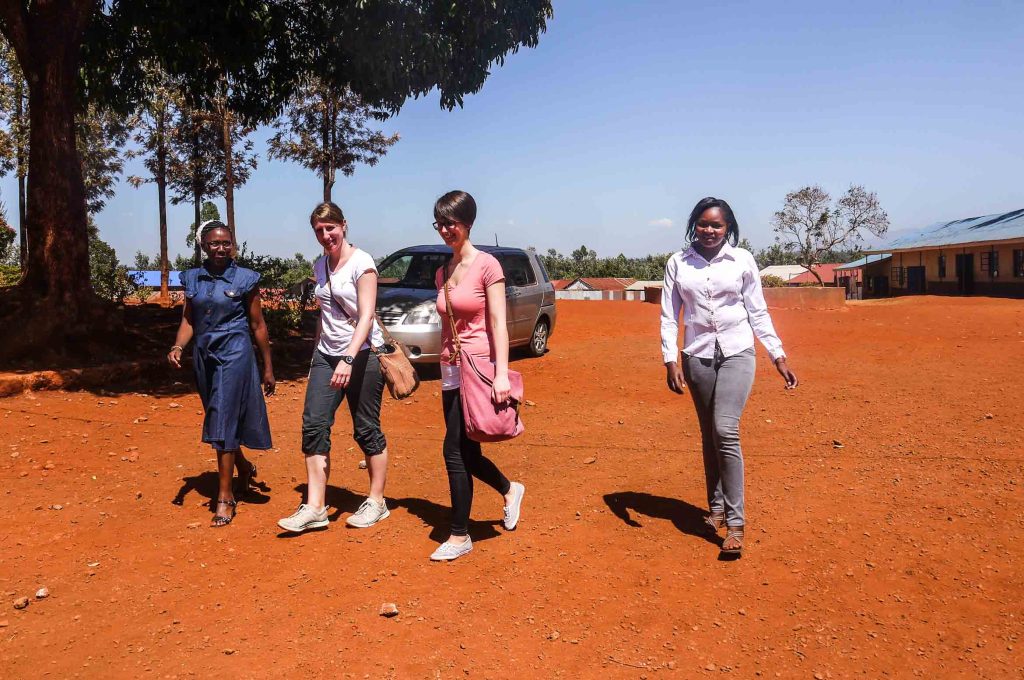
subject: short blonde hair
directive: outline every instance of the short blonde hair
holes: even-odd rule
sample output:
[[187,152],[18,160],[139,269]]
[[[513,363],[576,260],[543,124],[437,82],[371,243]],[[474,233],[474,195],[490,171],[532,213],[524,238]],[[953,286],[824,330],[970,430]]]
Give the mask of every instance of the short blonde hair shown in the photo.
[[310,218],[310,224],[315,227],[317,222],[326,222],[338,224],[343,224],[345,220],[342,210],[337,204],[327,201],[317,205],[312,212]]

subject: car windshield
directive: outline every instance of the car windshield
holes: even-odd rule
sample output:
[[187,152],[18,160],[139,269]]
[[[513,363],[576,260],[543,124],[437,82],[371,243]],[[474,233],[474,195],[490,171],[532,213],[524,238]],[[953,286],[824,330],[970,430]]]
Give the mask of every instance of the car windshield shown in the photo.
[[423,289],[435,290],[435,272],[452,258],[450,253],[413,252],[400,252],[386,258],[378,268],[379,274],[378,285],[385,287]]

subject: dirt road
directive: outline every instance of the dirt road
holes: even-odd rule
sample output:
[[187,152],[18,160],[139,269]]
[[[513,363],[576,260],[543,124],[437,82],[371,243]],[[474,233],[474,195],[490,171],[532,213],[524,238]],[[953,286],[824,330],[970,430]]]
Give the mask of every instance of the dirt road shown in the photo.
[[[224,530],[209,529],[206,503],[215,490],[212,452],[199,443],[200,400],[181,384],[145,393],[35,393],[0,401],[0,677],[352,677],[440,678],[660,677],[1022,677],[1024,480],[1021,378],[1024,367],[1024,301],[919,298],[862,303],[834,312],[777,310],[772,313],[802,387],[787,393],[759,346],[758,376],[742,426],[747,472],[748,549],[740,561],[720,561],[717,547],[699,532],[704,503],[697,427],[691,402],[665,389],[654,306],[637,303],[564,302],[548,356],[514,363],[527,379],[526,435],[485,449],[527,488],[522,525],[511,535],[500,529],[501,498],[478,485],[471,530],[476,551],[453,564],[431,564],[426,558],[445,533],[449,493],[442,463],[438,381],[426,382],[410,402],[385,401],[384,425],[390,444],[389,519],[370,530],[350,530],[337,520],[327,530],[295,537],[280,536],[275,522],[299,503],[303,469],[298,447],[303,381],[287,380],[269,404],[276,450],[254,455],[266,485]],[[341,410],[329,501],[342,519],[362,501],[366,483]],[[399,605],[395,619],[377,615],[384,601]],[[23,611],[11,606],[22,595],[32,600]],[[37,601],[32,594],[45,585],[51,595]]]

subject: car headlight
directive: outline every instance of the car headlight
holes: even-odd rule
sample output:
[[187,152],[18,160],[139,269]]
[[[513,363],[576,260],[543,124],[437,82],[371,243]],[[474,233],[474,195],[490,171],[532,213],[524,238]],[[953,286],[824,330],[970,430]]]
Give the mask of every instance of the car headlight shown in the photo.
[[436,303],[431,302],[420,305],[407,314],[404,320],[404,324],[409,325],[420,325],[425,324],[440,325],[440,318],[436,308]]

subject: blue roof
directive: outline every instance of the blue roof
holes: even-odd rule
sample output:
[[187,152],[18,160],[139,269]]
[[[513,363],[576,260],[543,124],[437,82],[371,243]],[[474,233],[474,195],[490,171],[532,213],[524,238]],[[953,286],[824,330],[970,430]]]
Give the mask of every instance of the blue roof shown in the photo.
[[1014,239],[1024,239],[1024,208],[1010,212],[938,223],[929,226],[917,233],[900,237],[872,252],[929,248]]
[[[139,285],[157,288],[160,286],[160,270],[129,270],[128,275],[133,277]],[[169,287],[181,287],[180,276],[182,272],[175,270],[169,271],[168,283]]]
[[835,267],[835,270],[846,270],[859,268],[873,262],[879,262],[891,258],[891,254],[887,253],[882,253],[878,254],[871,254],[854,261]]

